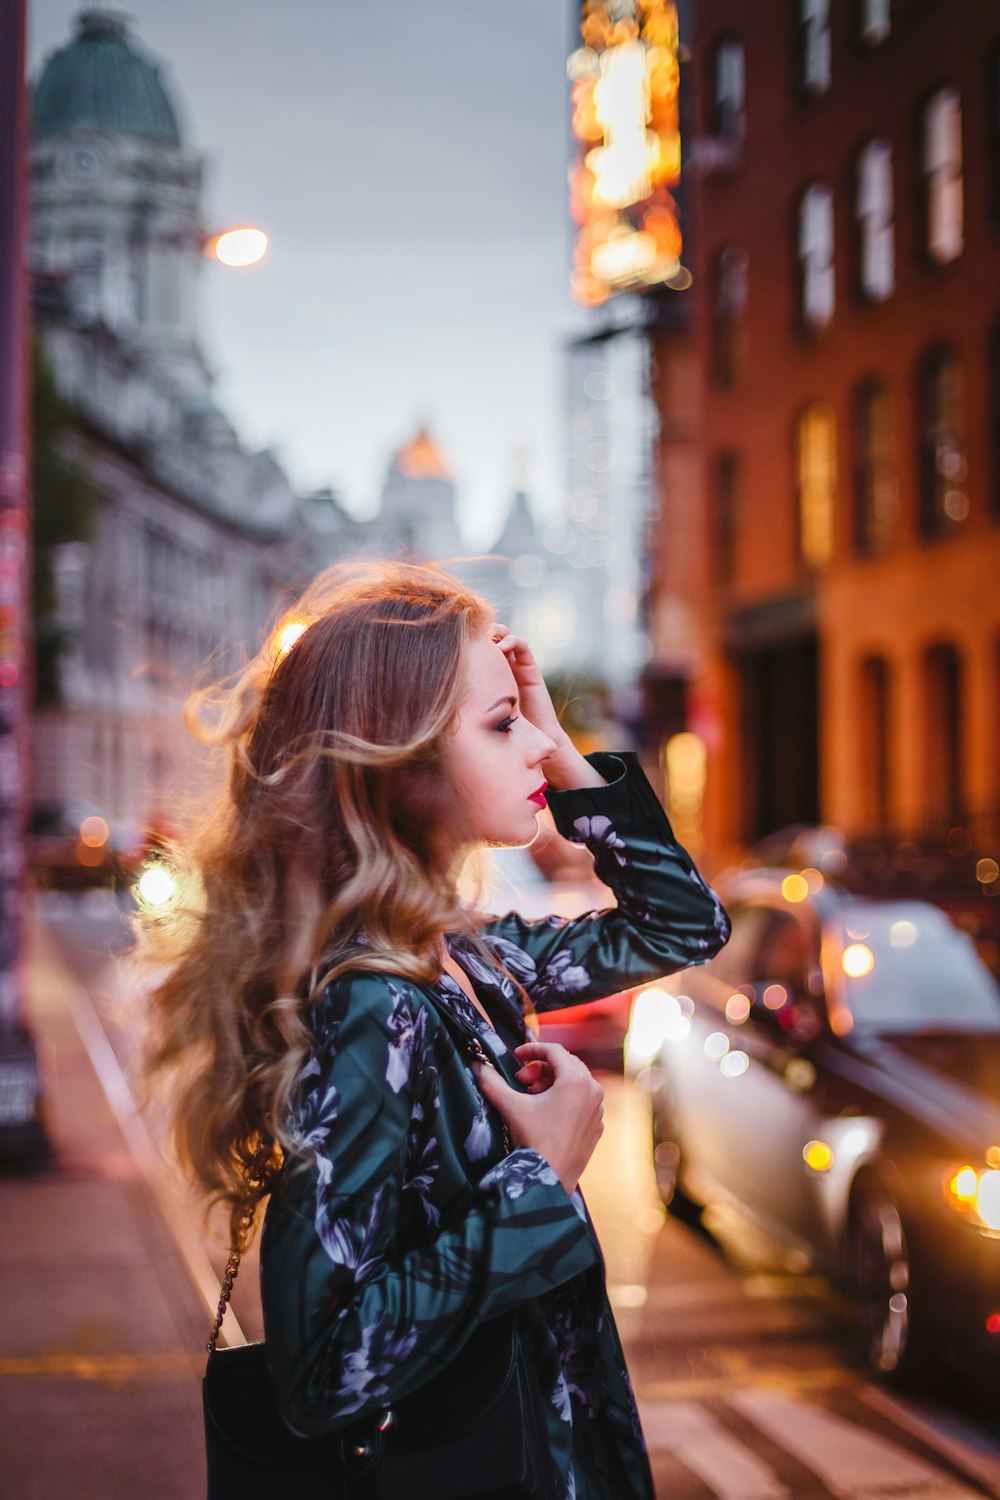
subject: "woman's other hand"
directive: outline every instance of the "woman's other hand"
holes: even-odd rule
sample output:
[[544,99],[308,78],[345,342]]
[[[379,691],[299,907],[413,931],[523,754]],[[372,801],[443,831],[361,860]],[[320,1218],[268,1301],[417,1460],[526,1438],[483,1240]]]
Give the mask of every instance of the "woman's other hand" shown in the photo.
[[524,1065],[541,1064],[526,1094],[510,1087],[496,1069],[482,1065],[476,1072],[481,1093],[504,1115],[514,1145],[533,1148],[549,1162],[567,1193],[572,1194],[603,1132],[603,1090],[582,1062],[557,1043],[529,1042],[517,1048],[515,1055]]
[[551,1065],[548,1061],[536,1058],[526,1061],[519,1069],[517,1075],[518,1083],[524,1091],[533,1094],[545,1092],[551,1087],[554,1080],[554,1076]]

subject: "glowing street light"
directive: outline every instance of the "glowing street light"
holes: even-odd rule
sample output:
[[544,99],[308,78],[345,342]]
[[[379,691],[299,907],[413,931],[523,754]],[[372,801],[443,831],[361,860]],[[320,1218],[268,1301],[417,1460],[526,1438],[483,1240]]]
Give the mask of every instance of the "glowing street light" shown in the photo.
[[267,234],[258,228],[248,227],[237,227],[219,233],[206,242],[205,254],[230,267],[244,267],[256,264],[266,255],[269,243]]

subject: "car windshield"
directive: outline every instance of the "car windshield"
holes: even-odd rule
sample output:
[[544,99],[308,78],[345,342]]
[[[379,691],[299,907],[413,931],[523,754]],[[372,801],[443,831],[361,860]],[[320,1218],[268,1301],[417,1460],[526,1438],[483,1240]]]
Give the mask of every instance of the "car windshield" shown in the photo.
[[855,1024],[869,1030],[906,1032],[949,1031],[1000,1032],[1000,987],[978,956],[971,938],[957,929],[941,910],[925,902],[857,902],[851,903],[844,914],[840,936],[842,942],[843,996]]

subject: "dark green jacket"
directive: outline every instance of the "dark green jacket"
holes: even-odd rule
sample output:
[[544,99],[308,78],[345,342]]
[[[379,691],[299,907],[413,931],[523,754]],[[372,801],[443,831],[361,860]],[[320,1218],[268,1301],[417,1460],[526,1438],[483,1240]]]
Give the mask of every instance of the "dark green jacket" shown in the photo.
[[271,1198],[262,1238],[261,1273],[266,1335],[280,1406],[293,1429],[314,1435],[397,1401],[429,1378],[482,1320],[522,1307],[548,1402],[551,1449],[567,1500],[623,1500],[654,1495],[643,1439],[605,1287],[600,1249],[579,1191],[568,1197],[545,1158],[525,1147],[505,1155],[499,1117],[486,1106],[468,1062],[440,1011],[489,1050],[509,1083],[517,1070],[510,1050],[525,1038],[524,993],[538,1012],[601,997],[709,959],[729,937],[727,916],[680,846],[634,755],[590,757],[611,785],[547,794],[560,833],[592,850],[598,876],[615,892],[618,907],[572,919],[525,920],[514,913],[485,923],[480,936],[498,964],[488,964],[459,937],[448,943],[494,1023],[490,1028],[454,981],[444,974],[431,994],[407,980],[355,971],[328,985],[311,1013],[316,1043],[304,1067],[294,1127],[307,1155],[306,1167],[287,1171]]

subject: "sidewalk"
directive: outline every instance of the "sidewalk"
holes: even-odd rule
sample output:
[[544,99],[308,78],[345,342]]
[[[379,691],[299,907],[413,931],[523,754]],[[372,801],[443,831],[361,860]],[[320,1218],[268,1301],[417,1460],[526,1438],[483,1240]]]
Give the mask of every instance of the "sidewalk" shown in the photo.
[[[104,1039],[89,1002],[44,927],[34,927],[28,974],[28,1008],[43,1067],[53,1157],[48,1167],[34,1173],[0,1175],[0,1493],[14,1500],[196,1500],[205,1493],[200,1381],[210,1319],[206,1305],[212,1272],[206,1263],[200,1291],[166,1221],[170,1191],[157,1181],[154,1154],[136,1149],[135,1129],[123,1131],[108,1098],[108,1074],[103,1088],[84,1039],[89,1019],[91,1052]],[[191,1236],[191,1219],[179,1205],[177,1225]]]

